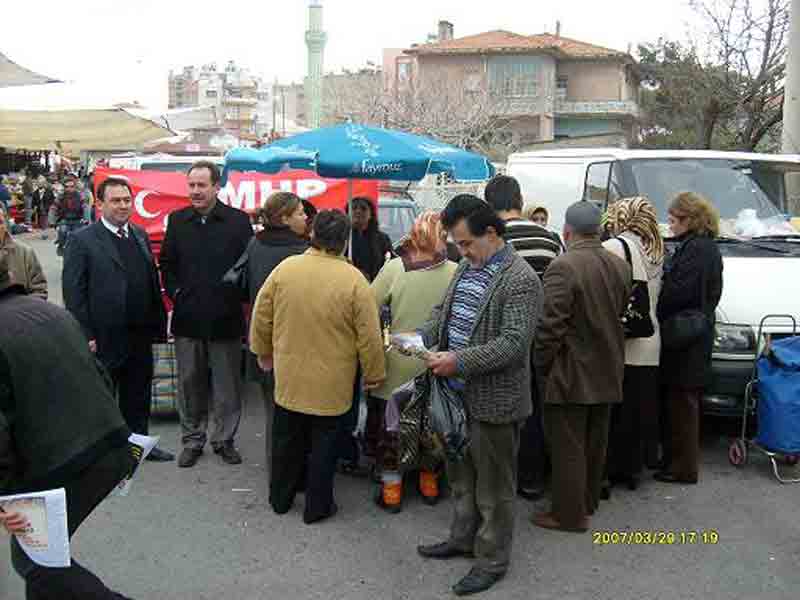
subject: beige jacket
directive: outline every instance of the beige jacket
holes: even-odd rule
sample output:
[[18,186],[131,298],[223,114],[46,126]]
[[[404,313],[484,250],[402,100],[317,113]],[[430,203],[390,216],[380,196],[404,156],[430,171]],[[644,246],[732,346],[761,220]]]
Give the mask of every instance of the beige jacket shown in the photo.
[[0,252],[7,252],[9,259],[9,268],[13,283],[23,286],[27,294],[37,296],[45,300],[48,296],[48,285],[41,265],[33,249],[28,246],[17,241],[7,234],[4,241],[0,243]]
[[256,297],[250,331],[250,348],[254,354],[273,358],[276,384],[275,401],[285,409],[318,416],[335,416],[343,414],[351,407],[357,364],[361,364],[364,382],[380,384],[386,377],[384,355],[376,302],[365,277],[342,257],[311,249],[303,254],[286,259],[274,269]]

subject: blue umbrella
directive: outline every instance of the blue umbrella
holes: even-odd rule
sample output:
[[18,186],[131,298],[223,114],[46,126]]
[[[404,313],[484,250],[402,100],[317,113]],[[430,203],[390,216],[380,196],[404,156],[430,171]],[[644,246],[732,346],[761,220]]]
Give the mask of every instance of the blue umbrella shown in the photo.
[[227,174],[231,171],[243,172],[250,171],[255,171],[263,173],[274,174],[287,169],[297,169],[314,170],[316,166],[316,153],[305,151],[290,151],[283,148],[270,146],[259,149],[240,147],[230,151],[226,154],[224,167],[223,182],[227,181]]
[[315,130],[277,141],[260,150],[240,148],[229,151],[225,158],[224,177],[231,171],[256,171],[274,173],[284,168],[304,168],[314,170],[322,177],[348,179],[375,179],[405,181],[418,181],[430,174],[448,173],[455,181],[470,182],[487,180],[494,175],[495,169],[485,157],[429,138],[398,131],[353,124],[345,124]]

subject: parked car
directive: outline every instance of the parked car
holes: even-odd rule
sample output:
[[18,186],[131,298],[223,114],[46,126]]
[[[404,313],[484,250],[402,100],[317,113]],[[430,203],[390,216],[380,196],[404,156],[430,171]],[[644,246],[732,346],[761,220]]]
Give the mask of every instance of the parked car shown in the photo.
[[[724,262],[723,293],[718,309],[712,364],[713,380],[704,395],[703,407],[706,413],[727,416],[742,416],[745,391],[760,341],[756,339],[760,320],[768,314],[800,315],[800,234],[790,226],[787,213],[786,175],[800,173],[800,156],[706,151],[595,149],[571,149],[517,153],[509,157],[507,172],[519,180],[526,201],[544,205],[549,209],[552,227],[562,228],[566,207],[578,200],[592,201],[604,207],[620,198],[641,195],[648,197],[658,211],[666,237],[666,211],[669,203],[678,192],[693,191],[706,196],[720,212],[722,235],[718,241]],[[776,320],[764,330],[774,338],[792,335],[792,322]]]
[[379,190],[378,207],[378,220],[380,227],[390,238],[394,246],[411,230],[416,217],[422,212],[411,195],[405,190],[387,188]]

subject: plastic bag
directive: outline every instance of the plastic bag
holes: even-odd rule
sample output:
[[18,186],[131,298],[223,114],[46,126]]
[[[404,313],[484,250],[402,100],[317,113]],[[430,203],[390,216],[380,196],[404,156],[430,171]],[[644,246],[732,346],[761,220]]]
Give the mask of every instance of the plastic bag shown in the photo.
[[747,238],[762,236],[767,234],[767,226],[758,218],[756,209],[743,209],[738,214],[734,227],[736,235]]
[[411,380],[393,390],[391,398],[386,403],[386,407],[384,417],[386,430],[392,432],[397,432],[400,430],[401,412],[401,406],[405,406],[411,398],[415,389],[415,381]]
[[463,459],[469,447],[469,433],[467,421],[467,414],[460,394],[451,387],[447,379],[429,374],[430,382],[428,413],[431,430],[438,440],[448,460],[457,462]]

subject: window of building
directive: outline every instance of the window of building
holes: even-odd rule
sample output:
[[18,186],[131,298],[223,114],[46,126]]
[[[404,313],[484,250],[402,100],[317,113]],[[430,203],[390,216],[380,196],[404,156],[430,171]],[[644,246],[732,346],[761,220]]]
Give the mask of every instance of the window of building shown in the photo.
[[556,85],[556,92],[557,98],[562,99],[566,99],[568,91],[568,77],[564,75],[557,76]]
[[397,66],[397,76],[400,81],[408,80],[410,72],[410,64],[407,62],[399,62]]
[[538,95],[540,63],[540,59],[536,57],[518,56],[502,56],[489,58],[489,78],[491,90],[504,96],[519,97],[534,97]]

